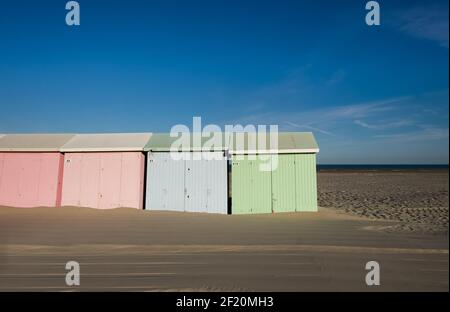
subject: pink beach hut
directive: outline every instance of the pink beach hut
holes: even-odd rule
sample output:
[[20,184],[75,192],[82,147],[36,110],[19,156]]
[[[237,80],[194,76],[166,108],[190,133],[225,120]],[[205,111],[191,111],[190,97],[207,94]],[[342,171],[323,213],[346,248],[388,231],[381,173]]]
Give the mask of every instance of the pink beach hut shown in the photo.
[[144,191],[145,157],[143,151],[144,147],[151,137],[151,133],[129,133],[125,134],[82,134],[76,135],[60,149],[65,154],[61,205],[105,209],[122,207],[143,209]]
[[0,137],[0,206],[23,207],[51,207],[60,206],[61,200],[62,173],[64,156],[58,150],[74,136],[70,134],[7,134]]

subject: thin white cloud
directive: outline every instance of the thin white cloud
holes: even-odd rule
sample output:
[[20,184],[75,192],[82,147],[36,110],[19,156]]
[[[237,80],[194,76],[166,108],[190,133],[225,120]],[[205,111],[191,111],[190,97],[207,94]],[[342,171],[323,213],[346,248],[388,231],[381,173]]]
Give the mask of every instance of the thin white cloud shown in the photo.
[[364,117],[378,113],[389,111],[395,109],[395,104],[406,101],[412,97],[398,97],[379,101],[372,102],[353,105],[346,105],[328,109],[324,110],[326,115],[324,116],[332,119],[337,118],[360,118]]
[[392,141],[410,142],[419,141],[441,140],[446,139],[448,140],[449,136],[449,128],[428,127],[418,131],[409,132],[405,133],[401,133],[381,135],[374,135],[373,138],[386,139]]
[[227,124],[276,124],[281,126],[286,125],[292,128],[303,128],[329,135],[335,135],[336,124],[344,122],[353,122],[353,120],[372,116],[396,109],[396,105],[411,98],[409,97],[399,97],[378,101],[351,105],[347,105],[318,109],[300,110],[296,112],[268,112],[256,114],[251,114],[225,123]]
[[332,86],[337,84],[343,81],[347,75],[346,71],[345,71],[341,69],[333,73],[332,75],[329,79],[325,84],[327,86]]
[[401,13],[396,16],[396,23],[400,30],[401,31],[411,36],[436,42],[443,47],[449,48],[449,22],[448,7],[431,6],[427,7],[422,6],[420,7],[413,7]]
[[266,84],[247,92],[236,100],[243,104],[242,107],[244,111],[250,111],[254,105],[269,106],[275,103],[292,103],[299,100],[305,95],[312,94],[320,92],[324,92],[324,88],[328,88],[340,83],[346,78],[347,72],[343,69],[336,69],[328,74],[323,76],[316,80],[310,78],[313,71],[313,64],[308,64],[286,72],[283,78],[277,81]]
[[354,123],[364,128],[370,129],[373,130],[380,130],[396,128],[408,126],[410,126],[414,124],[411,120],[400,120],[396,121],[386,122],[375,124],[370,124],[361,120],[357,119],[358,120],[354,120]]
[[331,136],[335,136],[334,134],[328,131],[306,124],[299,124],[287,121],[285,123],[290,126],[296,128],[303,129],[307,129],[313,131],[319,132],[323,134]]

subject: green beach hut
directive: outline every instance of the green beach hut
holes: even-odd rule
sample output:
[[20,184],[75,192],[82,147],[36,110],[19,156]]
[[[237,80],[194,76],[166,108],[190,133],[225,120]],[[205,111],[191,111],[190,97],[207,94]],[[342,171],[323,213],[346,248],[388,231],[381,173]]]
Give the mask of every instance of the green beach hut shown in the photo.
[[230,138],[230,153],[232,162],[231,171],[231,208],[232,214],[242,214],[292,212],[317,211],[317,188],[316,165],[316,154],[320,151],[313,134],[309,132],[281,132],[276,135],[276,140],[268,135],[261,138],[255,133],[233,133]]

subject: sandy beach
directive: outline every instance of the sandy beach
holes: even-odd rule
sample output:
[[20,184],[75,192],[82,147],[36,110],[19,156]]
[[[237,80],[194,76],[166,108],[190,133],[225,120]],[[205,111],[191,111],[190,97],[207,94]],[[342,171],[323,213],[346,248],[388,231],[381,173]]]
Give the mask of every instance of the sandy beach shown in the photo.
[[382,220],[400,221],[401,223],[382,229],[388,231],[417,232],[440,234],[448,234],[449,184],[448,170],[424,170],[420,171],[406,170],[402,171],[325,171],[318,173],[318,194],[319,206],[332,208],[349,214]]
[[[108,210],[69,207],[55,208],[20,208],[0,207],[0,291],[59,291],[74,290],[97,291],[448,291],[448,175],[444,172],[420,173],[322,172],[318,176],[320,208],[319,213],[294,213],[255,215],[224,215],[193,213],[153,212],[124,208]],[[74,288],[65,285],[65,263],[75,260],[81,265],[81,285]],[[381,268],[381,286],[367,286],[365,282],[365,264],[369,261],[378,261]]]

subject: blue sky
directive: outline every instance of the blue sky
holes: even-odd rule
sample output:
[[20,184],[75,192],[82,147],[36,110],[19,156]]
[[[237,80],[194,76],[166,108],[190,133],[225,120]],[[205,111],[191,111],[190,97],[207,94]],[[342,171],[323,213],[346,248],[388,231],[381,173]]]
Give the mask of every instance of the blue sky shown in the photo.
[[448,1],[379,1],[381,8],[381,26],[369,28],[365,23],[365,1],[132,1],[78,1],[81,8],[81,26],[72,28],[65,24],[65,1],[2,1],[0,13],[0,133],[25,132],[138,132],[145,131],[168,132],[175,123],[191,125],[193,116],[201,116],[203,124],[278,124],[282,131],[313,131],[320,145],[319,163],[448,163],[448,55]]

